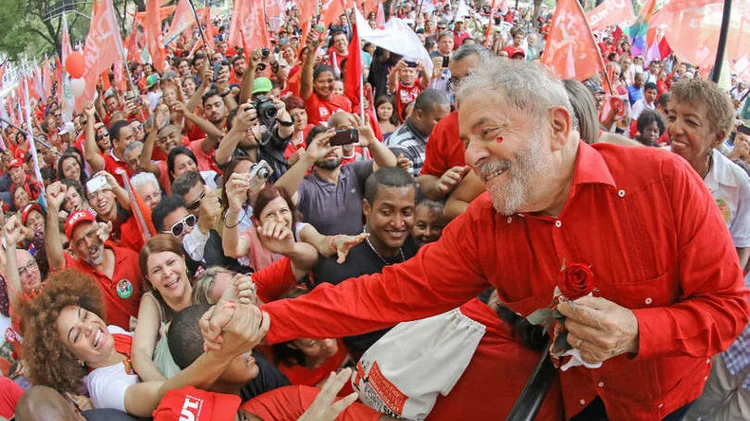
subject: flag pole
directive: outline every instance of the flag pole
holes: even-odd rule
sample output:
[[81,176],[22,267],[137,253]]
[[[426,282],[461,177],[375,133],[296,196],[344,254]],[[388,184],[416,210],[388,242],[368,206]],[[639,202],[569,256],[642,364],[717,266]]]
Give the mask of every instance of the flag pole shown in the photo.
[[365,107],[364,90],[363,85],[364,87],[364,73],[363,71],[360,77],[359,91],[360,103],[360,115],[362,123],[365,124]]
[[718,84],[720,77],[725,55],[726,42],[727,42],[730,19],[732,0],[724,0],[722,23],[721,26],[715,63],[713,69],[711,79]]
[[[209,50],[213,55],[213,52],[208,42],[205,34],[198,17],[194,4],[192,0],[187,0],[192,12],[198,28],[200,34],[205,46],[209,49]],[[210,19],[210,8],[209,13],[208,19]]]

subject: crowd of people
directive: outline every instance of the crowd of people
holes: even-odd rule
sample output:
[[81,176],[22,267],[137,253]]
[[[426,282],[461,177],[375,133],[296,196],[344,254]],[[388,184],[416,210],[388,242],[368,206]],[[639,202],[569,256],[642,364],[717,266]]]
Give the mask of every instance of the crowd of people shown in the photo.
[[[535,419],[554,420],[737,420],[750,418],[750,337],[748,295],[750,248],[750,121],[738,118],[750,92],[746,81],[733,76],[730,93],[704,78],[706,73],[673,55],[649,63],[632,52],[631,38],[612,28],[596,34],[606,71],[584,81],[560,80],[540,65],[552,13],[533,17],[533,10],[470,5],[468,16],[457,15],[447,6],[425,11],[409,0],[390,9],[389,18],[407,20],[433,61],[426,63],[362,40],[360,50],[365,83],[363,104],[354,104],[344,93],[354,14],[302,28],[298,8],[289,7],[267,46],[249,51],[228,43],[228,17],[214,17],[218,32],[208,47],[195,27],[167,46],[169,60],[163,73],[138,58],[128,62],[131,91],[100,81],[95,98],[66,122],[57,96],[30,100],[39,174],[25,133],[8,124],[2,131],[0,194],[3,251],[0,255],[0,420],[111,420],[272,420],[505,419],[546,348],[546,335],[522,318],[549,304],[565,264],[586,263],[595,275],[593,296],[559,304],[569,344],[586,364],[604,363],[598,370],[574,366],[556,377]],[[379,25],[375,11],[366,16],[373,29]]]

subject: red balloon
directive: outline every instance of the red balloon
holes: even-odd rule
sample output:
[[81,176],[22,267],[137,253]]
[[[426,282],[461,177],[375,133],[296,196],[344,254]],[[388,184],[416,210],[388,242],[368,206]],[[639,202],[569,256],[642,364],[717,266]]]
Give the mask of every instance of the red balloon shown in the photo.
[[78,51],[74,51],[68,55],[65,61],[65,68],[67,72],[71,77],[76,79],[82,77],[84,73],[84,59],[82,54]]

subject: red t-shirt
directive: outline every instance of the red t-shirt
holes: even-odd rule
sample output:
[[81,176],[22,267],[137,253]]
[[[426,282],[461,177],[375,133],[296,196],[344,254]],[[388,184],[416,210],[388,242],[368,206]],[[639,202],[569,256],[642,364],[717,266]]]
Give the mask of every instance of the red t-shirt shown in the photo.
[[310,131],[315,125],[309,124],[302,130],[304,131],[300,134],[300,138],[294,139],[293,137],[289,142],[285,150],[284,157],[288,160],[294,153],[305,145],[305,140],[307,136]]
[[66,267],[75,269],[94,278],[101,290],[106,309],[106,323],[116,325],[129,332],[131,317],[136,319],[143,289],[142,280],[138,260],[138,254],[131,250],[115,246],[110,243],[106,243],[104,248],[113,251],[115,256],[114,271],[111,279],[104,274],[94,269],[86,263],[72,257],[68,253],[64,253],[66,261]]
[[458,112],[454,111],[444,118],[440,120],[434,129],[426,146],[425,155],[425,160],[422,168],[420,174],[429,174],[440,178],[446,171],[455,166],[461,166],[465,165],[464,148],[460,140],[458,120]]
[[399,119],[402,123],[404,121],[401,117],[403,108],[408,104],[416,100],[422,90],[418,78],[412,86],[407,86],[399,82],[398,84],[398,88],[396,92],[396,108]]
[[169,177],[168,167],[166,160],[163,160],[154,162],[160,170],[160,174],[158,180],[160,185],[164,190],[167,195],[171,195],[171,181]]
[[[244,403],[240,408],[259,417],[265,421],[286,421],[298,419],[313,402],[320,389],[307,386],[295,385],[297,386],[287,386],[272,390],[256,397]],[[377,421],[381,414],[359,402],[355,402],[341,413],[335,420],[339,421]]]
[[351,102],[344,96],[333,94],[329,100],[321,100],[314,91],[305,101],[305,106],[308,117],[308,121],[310,124],[317,125],[326,123],[333,114],[338,111],[352,112]]
[[267,266],[267,267],[256,272],[252,275],[252,279],[256,286],[258,299],[265,303],[279,299],[285,293],[296,285],[296,279],[292,270],[291,262],[287,257],[283,257]]
[[17,403],[25,391],[17,384],[7,377],[0,377],[0,417],[10,419],[14,416]]

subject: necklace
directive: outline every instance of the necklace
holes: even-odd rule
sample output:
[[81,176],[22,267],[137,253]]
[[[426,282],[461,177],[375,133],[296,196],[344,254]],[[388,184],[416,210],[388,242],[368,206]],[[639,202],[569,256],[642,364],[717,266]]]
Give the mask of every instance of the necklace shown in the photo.
[[[371,249],[386,266],[387,266],[392,264],[396,262],[388,262],[377,250],[373,245],[370,240],[369,237],[365,237],[365,240],[368,245]],[[402,263],[405,261],[405,257],[403,252],[402,247],[399,247],[399,251],[401,260],[402,261],[398,263]],[[363,229],[363,233],[368,233],[366,225]]]

